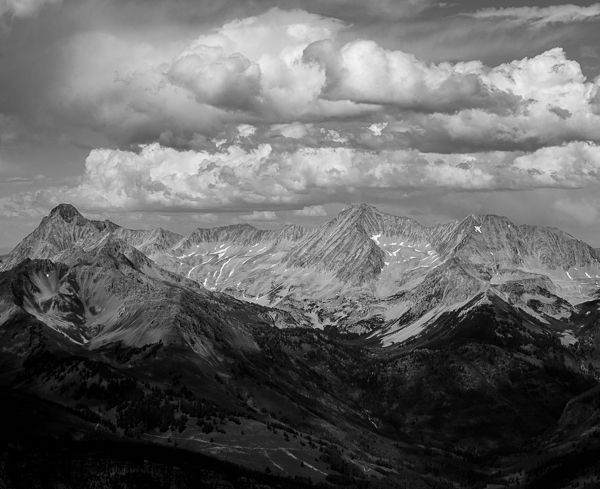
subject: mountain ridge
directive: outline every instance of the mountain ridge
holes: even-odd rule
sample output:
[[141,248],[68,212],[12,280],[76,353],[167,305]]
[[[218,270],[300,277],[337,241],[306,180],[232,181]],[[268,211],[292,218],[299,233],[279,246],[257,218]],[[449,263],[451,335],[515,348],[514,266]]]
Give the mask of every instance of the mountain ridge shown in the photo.
[[402,330],[410,325],[398,318],[434,322],[439,315],[487,288],[503,289],[507,284],[539,277],[555,299],[575,304],[593,299],[600,280],[600,263],[593,248],[559,229],[514,224],[504,216],[471,214],[460,220],[427,227],[410,218],[393,216],[365,203],[350,205],[329,221],[313,229],[291,225],[275,230],[262,230],[246,223],[207,229],[199,228],[186,237],[160,228],[152,230],[129,230],[108,221],[88,221],[72,205],[62,204],[53,209],[36,230],[23,240],[0,265],[5,271],[26,257],[53,259],[73,265],[101,243],[110,248],[105,255],[123,253],[141,271],[157,279],[178,283],[189,281],[202,289],[225,292],[241,300],[279,309],[296,317],[300,324],[313,327],[336,326],[344,331],[374,334],[385,344],[389,344],[378,326],[394,324]]

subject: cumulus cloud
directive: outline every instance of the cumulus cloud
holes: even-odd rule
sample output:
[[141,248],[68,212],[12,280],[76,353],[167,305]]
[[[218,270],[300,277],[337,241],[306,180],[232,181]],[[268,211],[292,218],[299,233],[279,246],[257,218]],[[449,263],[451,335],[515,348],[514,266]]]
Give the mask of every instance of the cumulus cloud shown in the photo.
[[228,110],[252,110],[252,107],[260,92],[260,85],[261,71],[259,66],[238,53],[227,55],[222,47],[199,46],[192,52],[181,55],[174,59],[165,76],[172,84],[186,89],[193,94],[199,103],[218,107]]
[[323,207],[311,205],[316,201],[333,202],[353,200],[359,195],[388,191],[417,192],[434,188],[455,191],[509,190],[598,188],[600,184],[600,146],[589,142],[573,142],[562,146],[543,148],[530,153],[516,152],[494,152],[463,154],[420,153],[414,150],[400,150],[373,152],[344,148],[304,148],[285,153],[276,153],[270,145],[262,145],[255,149],[231,146],[218,153],[182,151],[154,144],[143,147],[139,153],[116,150],[93,150],[86,161],[85,173],[79,184],[71,187],[55,187],[0,200],[5,216],[14,216],[17,208],[47,209],[62,201],[70,202],[83,209],[102,211],[126,210],[131,211],[232,210],[248,207],[263,210],[244,216],[246,220],[272,220],[278,218],[271,209],[286,206],[306,206],[295,215],[314,216],[322,215]]
[[292,215],[303,217],[316,217],[327,216],[327,212],[322,205],[315,205],[313,206],[308,206],[303,208],[299,210],[294,210]]
[[597,3],[589,6],[580,6],[571,4],[559,5],[555,5],[547,7],[527,7],[489,8],[479,10],[475,12],[463,14],[463,15],[480,20],[490,20],[496,22],[502,22],[515,27],[525,25],[529,25],[535,28],[540,28],[554,24],[573,23],[594,20],[600,18],[600,4]]
[[12,15],[16,17],[28,17],[34,15],[42,8],[47,5],[60,5],[63,0],[0,0],[0,16],[7,14],[8,15]]
[[246,214],[240,215],[240,219],[247,221],[273,221],[279,219],[275,212],[271,211],[255,211],[251,214]]
[[322,66],[328,77],[323,92],[324,97],[335,100],[350,100],[356,103],[375,105],[394,105],[402,108],[434,112],[454,112],[460,108],[483,107],[492,110],[510,110],[518,105],[519,99],[509,92],[497,90],[493,85],[485,84],[482,76],[484,69],[481,62],[428,64],[417,60],[415,56],[401,51],[391,51],[383,48],[373,41],[365,40],[357,40],[346,44],[338,50],[331,41],[324,41],[311,44],[304,52],[304,61],[315,62]]
[[57,107],[67,119],[104,133],[121,145],[158,141],[169,146],[206,149],[220,140],[229,145],[251,136],[255,144],[272,143],[276,134],[285,138],[289,149],[295,139],[297,146],[350,145],[360,148],[383,149],[414,147],[425,151],[442,150],[443,145],[464,151],[483,149],[503,149],[510,144],[522,144],[522,150],[576,140],[598,140],[600,78],[588,82],[577,62],[568,58],[563,50],[558,47],[535,56],[488,68],[481,61],[428,63],[400,50],[389,50],[370,40],[341,41],[340,34],[346,27],[338,20],[304,12],[273,9],[259,16],[232,21],[188,43],[134,43],[127,38],[100,32],[78,35],[64,51],[69,79],[56,91]]
[[287,124],[278,124],[271,126],[271,130],[278,133],[287,138],[296,139],[303,139],[310,134],[308,133],[313,131],[313,127],[305,124],[299,123],[291,123]]

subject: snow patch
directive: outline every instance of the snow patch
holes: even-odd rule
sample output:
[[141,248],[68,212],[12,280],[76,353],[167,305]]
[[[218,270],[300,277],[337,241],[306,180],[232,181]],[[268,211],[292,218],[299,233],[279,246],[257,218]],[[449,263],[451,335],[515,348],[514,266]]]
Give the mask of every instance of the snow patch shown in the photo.
[[195,266],[187,273],[187,277],[189,278],[194,270],[200,266],[200,264]]
[[217,277],[216,276],[215,285],[216,286],[218,282],[224,268],[231,260],[231,258],[230,258],[222,265],[219,271],[219,273]]
[[[216,251],[216,255],[217,254],[219,259],[221,259],[226,252],[228,250],[230,246],[228,246],[224,249]],[[224,246],[223,244],[222,246]]]

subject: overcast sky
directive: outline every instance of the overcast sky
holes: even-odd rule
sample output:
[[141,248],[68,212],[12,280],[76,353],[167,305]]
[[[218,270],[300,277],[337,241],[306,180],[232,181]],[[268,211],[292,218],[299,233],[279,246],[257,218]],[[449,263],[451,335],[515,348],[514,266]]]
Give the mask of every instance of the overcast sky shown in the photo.
[[0,0],[0,249],[16,245],[57,203],[70,202],[88,217],[107,218],[132,228],[163,227],[186,234],[199,227],[249,222],[259,227],[276,227],[291,222],[312,226],[328,220],[348,203],[367,202],[393,214],[409,216],[427,225],[484,213],[505,215],[515,222],[559,227],[597,247],[600,242],[600,3],[576,3],[471,0],[445,3],[423,0]]

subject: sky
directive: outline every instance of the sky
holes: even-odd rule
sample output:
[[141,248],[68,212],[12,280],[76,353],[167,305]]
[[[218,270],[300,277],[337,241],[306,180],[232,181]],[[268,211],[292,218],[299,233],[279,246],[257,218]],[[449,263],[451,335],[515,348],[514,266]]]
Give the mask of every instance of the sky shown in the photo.
[[90,218],[108,219],[131,228],[163,227],[186,235],[200,227],[245,223],[272,229],[292,222],[311,227],[329,220],[350,203],[367,202],[386,212],[414,218],[425,226],[486,212],[506,216],[514,222],[558,227],[600,248],[600,3],[525,2],[490,0],[442,2],[431,0],[89,0],[0,0],[0,251],[18,244],[57,203],[69,202]]

